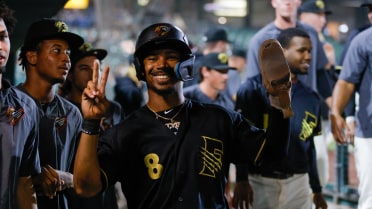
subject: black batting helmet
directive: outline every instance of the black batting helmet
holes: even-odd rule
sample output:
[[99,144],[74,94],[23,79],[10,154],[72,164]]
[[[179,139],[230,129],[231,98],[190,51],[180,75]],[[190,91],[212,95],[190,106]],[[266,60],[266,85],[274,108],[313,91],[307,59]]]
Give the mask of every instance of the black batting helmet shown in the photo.
[[140,34],[137,40],[135,48],[134,57],[134,63],[136,70],[136,74],[139,80],[145,80],[143,64],[142,64],[144,57],[148,55],[148,52],[157,49],[173,49],[181,53],[181,59],[179,65],[178,63],[174,70],[179,80],[192,80],[192,70],[195,57],[192,54],[187,37],[181,29],[171,24],[167,23],[156,23],[145,28]]

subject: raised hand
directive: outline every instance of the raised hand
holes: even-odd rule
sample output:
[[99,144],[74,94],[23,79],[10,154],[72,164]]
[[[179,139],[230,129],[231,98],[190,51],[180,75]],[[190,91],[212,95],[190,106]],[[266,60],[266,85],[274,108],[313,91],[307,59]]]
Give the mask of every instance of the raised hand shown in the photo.
[[108,109],[110,104],[106,97],[105,93],[105,89],[109,73],[109,67],[105,67],[101,77],[99,81],[99,73],[100,65],[98,61],[96,61],[93,66],[93,72],[92,79],[87,83],[87,87],[83,90],[81,107],[84,119],[99,119],[103,117],[105,113]]
[[269,97],[271,105],[272,106],[282,110],[284,118],[288,118],[294,115],[291,106],[290,94],[291,86],[290,71],[282,48],[280,44],[277,40],[273,39],[268,39],[263,42],[260,47],[259,52],[259,62],[262,79],[263,84],[270,96]]

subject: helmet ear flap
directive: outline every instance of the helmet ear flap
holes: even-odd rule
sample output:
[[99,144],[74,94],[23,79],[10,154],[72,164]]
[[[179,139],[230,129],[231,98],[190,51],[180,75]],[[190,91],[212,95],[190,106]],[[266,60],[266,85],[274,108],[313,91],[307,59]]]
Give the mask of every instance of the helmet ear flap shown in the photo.
[[145,81],[144,71],[143,66],[141,63],[140,59],[136,56],[135,55],[133,62],[134,65],[136,70],[136,75],[138,79],[138,80],[142,80]]

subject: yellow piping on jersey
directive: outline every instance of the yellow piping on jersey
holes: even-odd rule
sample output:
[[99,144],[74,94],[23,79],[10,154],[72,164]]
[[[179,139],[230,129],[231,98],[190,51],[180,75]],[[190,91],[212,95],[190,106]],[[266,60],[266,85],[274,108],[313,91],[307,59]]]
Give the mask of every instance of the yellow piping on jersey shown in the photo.
[[264,113],[263,116],[263,128],[266,129],[268,128],[269,120],[269,114],[268,113]]
[[256,156],[254,161],[254,165],[257,165],[257,162],[260,157],[262,154],[263,149],[266,144],[266,138],[265,138],[262,144],[261,145],[261,146]]
[[106,173],[100,168],[101,173],[104,175],[105,183],[106,181],[105,189],[103,191],[108,189],[109,184],[108,183],[108,178]]

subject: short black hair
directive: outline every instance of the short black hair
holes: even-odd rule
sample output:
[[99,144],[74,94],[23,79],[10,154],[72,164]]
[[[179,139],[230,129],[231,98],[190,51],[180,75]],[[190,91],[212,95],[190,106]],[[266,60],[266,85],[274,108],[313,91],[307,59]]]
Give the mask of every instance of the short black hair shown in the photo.
[[293,38],[294,37],[301,37],[310,39],[310,36],[304,31],[300,29],[296,28],[287,28],[289,29],[282,30],[277,39],[283,48],[287,48],[288,47],[290,42]]
[[15,27],[17,20],[13,14],[14,12],[14,10],[10,9],[5,3],[4,1],[0,0],[0,18],[2,18],[7,28],[8,33],[12,33]]

